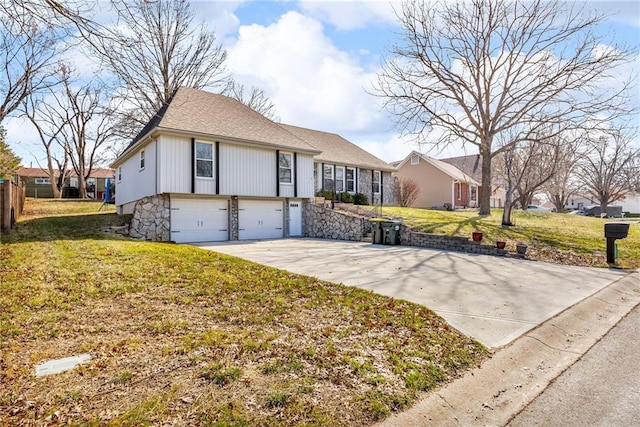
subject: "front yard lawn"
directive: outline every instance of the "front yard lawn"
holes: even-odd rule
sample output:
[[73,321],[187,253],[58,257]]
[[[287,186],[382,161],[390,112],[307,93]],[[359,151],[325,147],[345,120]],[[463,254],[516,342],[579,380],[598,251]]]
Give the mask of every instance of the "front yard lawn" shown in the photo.
[[[458,236],[471,237],[472,232],[477,230],[483,232],[483,242],[494,243],[499,240],[507,241],[507,248],[514,252],[516,243],[523,242],[529,245],[527,255],[534,259],[566,264],[606,267],[606,240],[604,236],[604,223],[611,220],[555,213],[514,210],[512,215],[516,226],[506,227],[501,225],[502,210],[497,209],[492,211],[492,215],[487,217],[479,217],[477,211],[458,211],[454,212],[411,208],[386,207],[382,209],[383,215],[403,218],[405,223],[417,231]],[[640,268],[640,225],[636,219],[631,223],[628,238],[617,241],[618,249],[617,263],[621,268]]]
[[[417,398],[483,361],[487,351],[478,343],[458,333],[429,309],[355,288],[328,283],[189,246],[136,241],[99,230],[128,220],[109,212],[98,212],[101,203],[45,200],[28,200],[25,214],[11,235],[2,236],[0,255],[0,424],[15,425],[71,424],[105,425],[367,425],[408,407]],[[88,352],[93,359],[73,371],[35,378],[34,366],[50,359],[77,355]]]

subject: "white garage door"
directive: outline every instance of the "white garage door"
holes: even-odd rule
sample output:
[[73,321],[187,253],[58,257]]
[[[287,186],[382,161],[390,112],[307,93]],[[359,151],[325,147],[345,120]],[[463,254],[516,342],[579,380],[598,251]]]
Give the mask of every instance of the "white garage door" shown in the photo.
[[264,200],[239,200],[239,240],[279,238],[283,238],[283,203],[280,201]]
[[189,199],[171,198],[171,240],[179,243],[213,241],[225,241],[229,239],[228,222],[229,224],[228,205],[228,201],[224,200],[198,199]]

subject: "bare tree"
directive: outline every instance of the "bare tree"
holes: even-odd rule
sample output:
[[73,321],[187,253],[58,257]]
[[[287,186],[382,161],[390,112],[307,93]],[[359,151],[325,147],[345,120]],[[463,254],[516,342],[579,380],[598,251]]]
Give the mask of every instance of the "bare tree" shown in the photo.
[[68,168],[69,158],[67,151],[58,139],[64,127],[67,126],[67,119],[66,115],[62,115],[53,105],[45,101],[45,97],[31,96],[24,100],[21,109],[22,115],[30,121],[36,131],[41,145],[46,156],[46,169],[41,166],[41,169],[46,170],[49,177],[54,198],[60,198],[64,183],[69,174]]
[[506,195],[502,221],[502,225],[513,225],[511,218],[512,209],[515,201],[519,203],[522,209],[526,210],[536,192],[550,179],[555,175],[559,158],[561,141],[557,138],[550,138],[541,143],[541,135],[539,137],[510,146],[510,149],[502,151],[496,162],[501,179],[505,184]]
[[230,80],[221,94],[234,98],[250,108],[273,121],[279,122],[280,120],[275,110],[275,105],[266,95],[262,89],[252,86],[248,93],[243,85],[239,84],[233,80]]
[[599,201],[601,212],[606,213],[609,205],[624,198],[640,186],[640,149],[633,148],[631,139],[620,132],[612,132],[610,135],[588,140],[588,151],[580,157],[576,170],[576,175],[587,194],[592,196]]
[[563,212],[571,199],[577,192],[578,188],[574,173],[579,156],[579,140],[574,138],[572,139],[566,139],[564,143],[558,145],[558,159],[555,174],[542,186],[545,192],[550,201],[554,204],[557,212]]
[[223,66],[227,54],[218,43],[214,32],[209,30],[202,24],[196,24],[195,15],[188,2],[183,0],[160,0],[156,1],[136,0],[113,0],[112,5],[117,15],[117,25],[101,28],[97,31],[86,32],[85,36],[106,67],[119,79],[122,88],[115,93],[122,103],[119,111],[123,112],[121,128],[122,136],[133,137],[172,96],[179,87],[184,86],[197,88],[214,87],[224,88],[229,78]]
[[28,16],[21,15],[16,17],[6,14],[3,7],[0,11],[0,64],[2,76],[0,76],[0,123],[18,108],[25,99],[34,94],[46,89],[57,82],[51,78],[56,74],[55,66],[56,59],[60,51],[59,35],[55,28],[28,22]]
[[[521,2],[509,0],[478,0],[432,3],[419,0],[406,0],[397,14],[402,28],[403,41],[390,49],[390,55],[377,78],[376,93],[382,97],[386,108],[406,133],[440,148],[452,144],[470,144],[477,147],[482,158],[482,189],[480,201],[480,215],[490,215],[491,177],[491,158],[529,138],[531,132],[551,121],[569,127],[581,127],[585,121],[598,117],[605,121],[626,112],[628,84],[622,83],[619,89],[603,88],[602,82],[614,75],[617,67],[630,61],[628,50],[597,35],[594,30],[604,19],[603,15],[586,16],[571,3],[540,0]],[[433,129],[441,133],[439,139],[430,142],[427,137]],[[500,136],[507,133],[515,136],[512,140]]]
[[[54,190],[54,195],[59,196],[59,191],[72,169],[78,177],[79,197],[87,198],[87,188],[86,179],[90,176],[93,169],[103,160],[101,156],[112,140],[115,126],[109,105],[108,90],[100,83],[92,82],[76,85],[72,77],[73,72],[69,67],[63,65],[60,72],[62,90],[51,91],[46,97],[31,100],[24,105],[24,114],[35,127],[47,156],[47,166]],[[58,180],[55,174],[54,161],[60,173]]]
[[400,205],[402,207],[410,207],[416,200],[420,193],[419,185],[413,180],[408,178],[395,178],[393,186],[393,195],[395,199]]

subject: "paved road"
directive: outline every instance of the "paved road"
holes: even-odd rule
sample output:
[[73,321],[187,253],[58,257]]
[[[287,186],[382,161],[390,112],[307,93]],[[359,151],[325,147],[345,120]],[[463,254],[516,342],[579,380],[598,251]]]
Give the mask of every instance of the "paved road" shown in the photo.
[[627,426],[640,425],[640,305],[636,307],[569,369],[555,380],[545,391],[532,402],[508,425],[512,427],[537,426],[553,427],[558,426]]
[[499,257],[468,254],[402,246],[385,246],[366,243],[311,239],[278,239],[280,240],[205,243],[196,245],[256,262],[333,282],[361,287],[381,294],[422,304],[434,310],[460,331],[475,338],[488,347],[495,348],[507,344],[534,327],[623,277],[628,273],[603,269],[575,267]]

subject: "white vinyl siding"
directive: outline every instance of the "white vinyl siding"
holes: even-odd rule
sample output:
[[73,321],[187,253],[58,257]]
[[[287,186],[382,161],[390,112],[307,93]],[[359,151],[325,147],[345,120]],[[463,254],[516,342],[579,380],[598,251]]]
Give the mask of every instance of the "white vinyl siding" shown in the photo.
[[220,144],[220,193],[227,195],[276,197],[277,178],[275,150],[227,144]]
[[157,146],[156,142],[152,141],[144,147],[145,155],[145,169],[139,169],[140,151],[137,152],[121,165],[122,176],[122,180],[116,183],[116,205],[120,206],[140,199],[144,197],[156,194],[156,168],[155,159]]
[[159,153],[158,159],[160,167],[158,172],[158,193],[191,193],[191,172],[193,161],[191,151],[191,140],[188,138],[163,135],[158,137]]
[[313,180],[314,174],[313,170],[314,166],[314,161],[312,155],[298,153],[297,158],[297,169],[296,176],[298,184],[297,193],[297,197],[306,198],[313,197],[315,192],[314,189],[314,182]]

